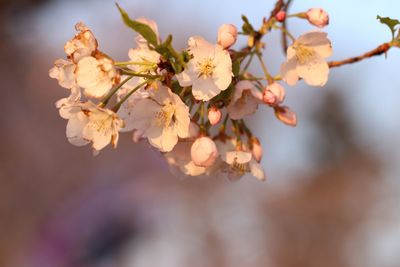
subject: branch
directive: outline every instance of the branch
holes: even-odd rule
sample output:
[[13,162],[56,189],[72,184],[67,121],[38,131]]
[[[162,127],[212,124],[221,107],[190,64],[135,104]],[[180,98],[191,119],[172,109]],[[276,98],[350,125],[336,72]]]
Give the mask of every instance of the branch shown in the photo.
[[339,67],[346,64],[350,64],[375,56],[377,56],[382,54],[386,54],[387,52],[392,46],[390,42],[388,42],[380,45],[376,48],[359,56],[349,58],[344,60],[338,61],[332,61],[328,62],[329,67],[332,68]]
[[[285,55],[288,47],[288,42],[287,35],[282,30],[282,37],[281,35],[282,43],[282,47]],[[282,10],[282,12],[283,10],[286,14],[287,12],[292,1],[293,0],[288,0],[286,4],[284,6]],[[287,27],[286,18],[282,23],[282,26],[285,30]]]

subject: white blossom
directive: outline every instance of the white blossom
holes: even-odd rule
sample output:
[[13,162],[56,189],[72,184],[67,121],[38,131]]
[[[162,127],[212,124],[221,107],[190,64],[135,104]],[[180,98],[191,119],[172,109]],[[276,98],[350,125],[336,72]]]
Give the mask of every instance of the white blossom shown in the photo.
[[107,95],[110,89],[115,85],[117,78],[117,72],[115,68],[111,59],[104,57],[95,58],[95,57],[88,56],[80,60],[77,65],[76,76],[78,85],[83,88],[85,96],[96,98],[101,98]]
[[216,145],[210,137],[204,136],[202,137],[197,138],[191,147],[191,156],[192,160],[196,166],[207,167],[209,167],[213,165],[219,154]]
[[91,143],[94,150],[99,151],[110,143],[115,148],[118,141],[118,133],[123,124],[123,123],[113,111],[96,106],[93,102],[89,101],[88,102],[67,104],[60,107],[60,114],[64,119],[68,119],[68,122],[66,132],[67,137],[70,143],[77,146],[82,146]]
[[89,29],[84,23],[80,22],[75,25],[75,27],[78,32],[73,39],[67,42],[64,47],[65,53],[76,63],[81,59],[85,57],[93,55],[97,49],[98,45],[97,41],[93,34]]
[[252,114],[257,110],[259,104],[262,103],[262,94],[254,85],[254,84],[247,80],[243,80],[236,84],[235,89],[232,100],[227,107],[228,112],[230,118],[236,120]]
[[166,152],[171,151],[178,141],[178,137],[185,138],[189,136],[189,123],[190,125],[189,109],[176,94],[172,93],[171,90],[163,85],[159,84],[157,89],[149,89],[150,97],[148,98],[138,100],[136,104],[132,108],[132,115],[134,119],[132,124],[134,129],[141,130],[148,139],[151,145],[157,148],[162,152]]
[[309,85],[316,86],[321,86],[325,85],[328,79],[329,67],[325,59],[332,55],[332,46],[325,32],[312,31],[302,35],[290,46],[288,48],[286,62],[281,65],[281,74],[284,81],[290,85],[295,85],[300,77]]
[[174,146],[173,150],[164,154],[165,157],[170,166],[173,173],[179,176],[179,172],[183,173],[190,176],[199,176],[207,173],[207,167],[198,166],[192,161],[191,154],[191,148],[193,144],[193,140],[189,139],[185,139],[180,141]]
[[66,88],[66,89],[70,89],[76,85],[76,77],[74,71],[75,73],[76,65],[70,60],[58,59],[54,62],[54,66],[53,68],[49,70],[49,76],[54,79],[57,79],[60,86]]
[[[140,100],[149,97],[150,95],[146,89],[145,90],[146,85],[144,85],[138,89],[124,102],[122,104],[117,112],[118,116],[124,121],[125,127],[120,131],[125,132],[133,131],[134,127],[133,125],[135,118],[132,112],[135,104]],[[134,77],[129,80],[126,84],[122,86],[122,88],[118,90],[117,95],[117,100],[120,101],[124,97],[130,92],[142,83],[142,78],[138,77]],[[121,79],[125,79],[124,75]]]
[[196,100],[208,101],[222,91],[227,89],[232,80],[232,62],[229,53],[219,45],[214,45],[209,43],[202,38],[197,36],[189,38],[189,52],[193,57],[187,64],[183,72],[177,75],[178,80],[180,85],[184,87],[188,86],[192,86],[192,93]]
[[264,171],[261,166],[252,155],[253,154],[244,147],[243,146],[244,150],[238,150],[236,146],[237,144],[236,140],[232,139],[227,139],[223,141],[219,140],[216,142],[221,158],[226,164],[222,167],[222,171],[226,173],[229,180],[235,181],[243,177],[246,173],[250,173],[259,180],[263,181],[266,179]]

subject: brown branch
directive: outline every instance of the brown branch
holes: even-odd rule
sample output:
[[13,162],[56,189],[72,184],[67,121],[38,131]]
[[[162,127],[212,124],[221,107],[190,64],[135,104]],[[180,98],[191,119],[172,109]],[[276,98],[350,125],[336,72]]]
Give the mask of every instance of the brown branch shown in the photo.
[[383,54],[386,54],[387,52],[392,46],[390,43],[383,43],[376,48],[359,56],[349,58],[344,60],[338,61],[332,61],[328,62],[329,67],[332,68],[339,67],[346,64],[351,64],[371,57],[376,56]]
[[[283,30],[282,33],[281,37],[282,41],[282,47],[285,55],[288,47],[288,41],[286,33]],[[286,14],[287,12],[292,1],[293,0],[288,0],[287,2],[282,9]],[[282,27],[285,29],[287,29],[287,27],[286,18],[282,23]]]

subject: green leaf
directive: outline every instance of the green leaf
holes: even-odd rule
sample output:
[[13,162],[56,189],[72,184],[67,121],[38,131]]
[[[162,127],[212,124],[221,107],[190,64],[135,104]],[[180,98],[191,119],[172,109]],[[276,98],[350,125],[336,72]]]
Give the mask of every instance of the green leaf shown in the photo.
[[392,39],[396,39],[394,37],[396,29],[396,26],[400,24],[400,21],[396,19],[392,19],[388,17],[380,17],[378,14],[377,19],[379,19],[382,24],[386,24],[390,29],[392,33]]
[[125,10],[123,10],[116,2],[116,5],[120,13],[125,24],[132,29],[138,33],[146,39],[148,43],[154,46],[158,46],[158,40],[157,36],[151,28],[151,27],[143,23],[130,19],[129,15],[127,14]]
[[176,74],[180,73],[185,65],[184,56],[184,54],[179,54],[172,46],[172,35],[169,35],[165,41],[161,44],[156,46],[155,50],[160,54],[169,62],[173,69]]
[[240,70],[241,60],[239,59],[234,61],[233,60],[232,67],[232,71],[235,77],[239,76]]
[[245,15],[242,15],[242,19],[244,23],[242,26],[243,33],[247,35],[252,35],[255,31],[253,27],[250,23],[248,19]]

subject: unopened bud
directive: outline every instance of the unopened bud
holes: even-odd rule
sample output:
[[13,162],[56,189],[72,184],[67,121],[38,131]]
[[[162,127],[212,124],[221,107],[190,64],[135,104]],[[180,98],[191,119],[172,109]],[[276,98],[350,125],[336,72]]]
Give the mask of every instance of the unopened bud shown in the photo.
[[207,137],[201,137],[197,139],[196,139],[191,148],[191,158],[194,164],[198,166],[204,167],[208,167],[212,166],[219,154],[215,143],[211,138]]
[[286,19],[286,12],[282,10],[280,10],[275,16],[275,17],[277,21],[282,22]]
[[267,104],[272,106],[276,106],[280,104],[284,101],[285,97],[285,90],[283,86],[282,86],[278,83],[275,82],[267,86],[263,92],[263,102]]
[[224,24],[219,28],[218,33],[218,44],[222,46],[225,50],[226,49],[232,46],[236,41],[238,33],[236,26],[235,26],[231,24]]
[[306,16],[307,20],[312,24],[316,26],[321,28],[329,24],[329,16],[327,12],[321,8],[312,8],[307,11]]
[[253,158],[258,162],[260,162],[263,154],[262,146],[261,146],[260,142],[257,137],[252,137],[250,143],[251,141],[251,146]]
[[297,124],[297,118],[296,113],[289,109],[291,108],[284,106],[281,107],[276,107],[275,110],[275,114],[278,119],[284,123],[290,126],[296,126]]
[[221,120],[222,115],[221,111],[217,108],[215,107],[211,107],[208,111],[208,119],[211,125],[215,125],[219,123]]

